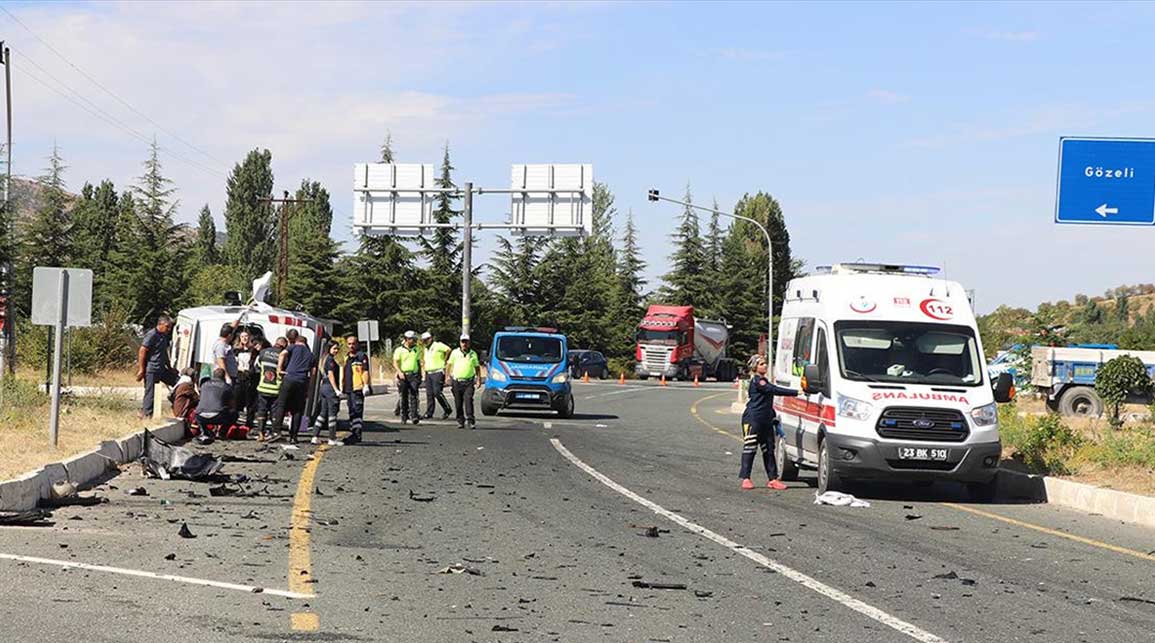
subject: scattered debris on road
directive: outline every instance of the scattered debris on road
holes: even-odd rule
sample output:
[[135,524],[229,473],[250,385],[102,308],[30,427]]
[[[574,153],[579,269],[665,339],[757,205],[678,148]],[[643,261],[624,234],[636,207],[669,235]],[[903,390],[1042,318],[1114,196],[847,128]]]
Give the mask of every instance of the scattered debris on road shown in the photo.
[[144,448],[140,459],[143,476],[158,478],[165,480],[174,479],[202,480],[218,473],[224,465],[220,457],[206,454],[198,454],[189,449],[172,445],[152,435],[150,431],[144,430]]
[[409,492],[409,499],[413,501],[420,502],[431,502],[435,500],[435,496],[417,496],[412,489]]
[[33,510],[17,512],[0,512],[0,525],[7,526],[50,526],[53,524],[47,521],[53,516],[51,512],[40,509],[33,509]]
[[640,580],[632,581],[632,586],[636,588],[648,589],[671,590],[687,590],[687,585],[680,583],[649,582]]
[[187,524],[182,522],[181,526],[177,534],[182,538],[189,539],[196,538],[196,535],[191,532],[187,526]]
[[148,496],[149,494],[146,488],[142,487],[134,487],[136,488],[127,489],[125,493],[130,496]]
[[1127,596],[1123,596],[1118,599],[1118,601],[1123,602],[1142,603],[1144,604],[1155,605],[1155,600],[1148,599],[1140,597]]
[[458,563],[459,564],[453,564],[439,570],[437,573],[442,574],[466,574],[476,576],[484,576],[484,574],[481,570]]
[[869,508],[872,505],[867,501],[858,499],[852,495],[834,491],[828,491],[820,495],[816,493],[814,504],[834,506],[843,506]]

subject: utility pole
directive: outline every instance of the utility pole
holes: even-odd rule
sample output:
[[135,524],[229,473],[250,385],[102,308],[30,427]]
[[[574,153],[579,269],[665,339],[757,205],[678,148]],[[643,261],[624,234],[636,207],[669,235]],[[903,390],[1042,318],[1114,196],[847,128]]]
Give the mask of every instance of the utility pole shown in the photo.
[[284,306],[285,290],[288,274],[288,241],[289,231],[288,224],[289,218],[293,212],[288,208],[298,203],[311,203],[314,199],[303,199],[289,198],[289,190],[283,190],[283,198],[279,199],[270,197],[258,199],[258,202],[271,204],[276,203],[281,204],[278,214],[278,253],[276,271],[276,293],[278,306]]
[[[9,219],[13,216],[11,205],[12,145],[12,106],[10,50],[4,41],[0,41],[0,63],[4,66],[5,76],[6,124],[5,163],[5,172],[3,182],[3,192],[2,215],[0,219],[0,246],[10,251],[14,246]],[[4,315],[0,329],[0,405],[3,401],[3,380],[6,368],[10,374],[14,372],[14,347],[15,320],[9,305],[11,288],[14,275],[10,256],[4,256],[0,261],[0,295],[3,299]]]
[[472,214],[473,182],[465,182],[464,187],[463,220],[462,225],[463,230],[462,277],[462,335],[469,335],[471,331],[471,300],[472,246],[473,227]]

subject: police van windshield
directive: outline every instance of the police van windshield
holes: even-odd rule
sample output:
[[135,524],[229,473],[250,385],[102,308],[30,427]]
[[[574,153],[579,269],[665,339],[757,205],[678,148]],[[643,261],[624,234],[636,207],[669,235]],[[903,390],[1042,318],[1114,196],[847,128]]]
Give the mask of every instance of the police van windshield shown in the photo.
[[962,386],[979,386],[982,382],[982,374],[976,340],[972,330],[964,326],[885,321],[881,322],[839,322],[834,325],[842,376],[850,380],[887,383]]
[[530,363],[556,363],[562,361],[563,353],[561,340],[557,338],[514,336],[499,337],[497,344],[497,358],[502,361]]
[[637,336],[637,340],[641,343],[648,343],[677,345],[678,341],[678,333],[674,330],[665,331],[661,330],[638,329]]

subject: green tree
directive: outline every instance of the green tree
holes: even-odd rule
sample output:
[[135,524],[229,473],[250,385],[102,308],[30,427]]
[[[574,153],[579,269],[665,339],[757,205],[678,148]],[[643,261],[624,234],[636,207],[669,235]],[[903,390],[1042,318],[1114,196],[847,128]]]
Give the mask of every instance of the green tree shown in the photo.
[[133,280],[137,285],[136,305],[133,317],[147,326],[152,324],[159,315],[171,312],[183,292],[184,261],[187,254],[187,243],[179,237],[179,228],[173,223],[173,214],[179,203],[174,197],[176,192],[171,180],[164,176],[159,154],[159,147],[154,140],[150,147],[149,155],[143,164],[144,170],[133,190],[136,197],[135,211],[139,225],[137,237],[139,243],[133,250],[136,255],[135,272],[139,273]]
[[115,268],[110,261],[118,240],[117,227],[120,211],[119,197],[112,182],[104,179],[95,189],[91,184],[86,184],[81,193],[81,200],[75,209],[73,234],[76,249],[74,263],[79,266],[93,270],[93,298],[94,308],[99,311],[107,311],[109,302],[108,291]]
[[388,129],[380,149],[380,153],[381,163],[390,164],[394,162],[394,156],[392,146],[392,138],[391,133]]
[[730,356],[743,360],[758,349],[758,336],[765,333],[766,323],[766,261],[764,256],[758,261],[756,247],[744,228],[750,226],[748,222],[736,221],[723,242],[718,286],[720,307],[723,317],[732,325],[729,352]]
[[304,202],[295,204],[289,223],[289,235],[288,252],[290,269],[286,283],[286,303],[316,315],[329,316],[336,303],[336,273],[337,245],[330,237],[333,214],[328,191],[318,182],[304,179],[294,198]]
[[[647,282],[643,275],[647,264],[642,258],[631,210],[627,216],[616,267],[620,296],[620,301],[624,317],[634,320],[634,324],[639,321],[643,312],[644,290]],[[629,328],[632,336],[633,323]]]
[[200,211],[198,219],[196,243],[196,263],[204,265],[218,264],[220,260],[216,237],[217,233],[215,223],[207,203]]
[[[670,258],[671,269],[664,277],[667,286],[663,289],[663,297],[672,304],[693,306],[705,309],[709,306],[711,298],[710,292],[707,251],[701,235],[698,216],[694,208],[687,205],[684,209],[679,226],[672,236],[675,248]],[[683,201],[692,204],[692,195],[688,184]]]
[[1123,405],[1130,396],[1146,397],[1151,394],[1153,383],[1144,363],[1137,357],[1124,355],[1115,358],[1100,367],[1096,373],[1095,388],[1107,407],[1110,425],[1116,429],[1121,427],[1123,423],[1120,417]]
[[[769,194],[760,191],[752,196],[748,194],[743,196],[735,206],[735,213],[756,220],[768,229],[773,245],[774,316],[780,315],[787,284],[794,276],[794,263],[790,247],[790,236],[779,203]],[[737,221],[731,228],[731,234],[738,233],[750,241],[751,260],[761,263],[761,270],[764,275],[767,262],[765,236],[753,226],[745,222]]]
[[354,254],[341,257],[337,263],[336,276],[340,290],[333,315],[344,323],[346,328],[354,328],[357,321],[362,319],[377,320],[381,323],[381,337],[397,337],[412,324],[412,306],[420,281],[413,254],[391,237],[377,237],[361,236],[358,249]]
[[22,311],[30,311],[31,301],[31,280],[34,267],[67,267],[73,257],[72,232],[73,228],[70,199],[65,190],[64,174],[65,166],[58,146],[54,144],[45,173],[38,179],[41,189],[40,204],[20,235],[20,277],[17,282],[19,288],[15,291]]
[[227,235],[223,255],[225,262],[232,266],[248,281],[272,269],[275,252],[275,221],[271,205],[261,200],[271,198],[274,181],[269,150],[253,149],[231,172],[226,184],[225,222]]
[[[462,244],[458,240],[458,232],[452,228],[436,228],[429,237],[420,238],[421,251],[428,263],[421,276],[420,292],[408,298],[415,304],[411,310],[413,317],[411,323],[427,329],[441,337],[456,336],[460,329],[462,272]],[[437,195],[433,213],[434,222],[441,224],[451,224],[462,213],[454,207],[458,196],[444,192]],[[454,169],[451,161],[448,142],[444,149],[443,160],[435,184],[439,189],[452,190],[458,188],[451,177]]]
[[500,299],[501,309],[499,315],[501,324],[531,324],[536,319],[541,302],[541,290],[538,281],[537,267],[540,260],[540,239],[522,236],[513,241],[504,235],[497,238],[497,247],[490,262],[491,280]]

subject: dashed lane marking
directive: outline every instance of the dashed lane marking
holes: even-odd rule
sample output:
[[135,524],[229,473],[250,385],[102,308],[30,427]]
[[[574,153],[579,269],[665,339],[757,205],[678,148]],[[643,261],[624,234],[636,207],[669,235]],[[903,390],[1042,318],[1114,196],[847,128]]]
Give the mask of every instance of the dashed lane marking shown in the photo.
[[182,576],[109,566],[89,564],[78,562],[10,554],[0,553],[0,559],[26,563],[46,565],[90,571],[110,573],[135,577],[169,581],[238,591],[248,593],[261,593],[296,599],[313,599],[313,594],[309,592],[289,591]]
[[[311,500],[314,489],[314,481],[317,468],[322,458],[328,449],[328,445],[321,445],[315,450],[313,459],[307,462],[302,470],[292,507],[289,536],[289,559],[288,582],[290,591],[313,594],[313,578],[311,562],[310,538]],[[317,631],[319,627],[319,615],[309,612],[291,613],[290,622],[293,631]]]
[[[1064,532],[1054,529],[960,504],[948,502],[938,503],[942,506],[1010,524],[1019,527],[1036,531],[1101,549],[1150,561],[1155,561],[1155,554],[1135,550],[1104,542],[1090,538]],[[701,398],[692,405],[690,412],[698,421],[711,430],[741,442],[741,437],[711,424],[701,417],[698,411],[699,403],[719,396],[714,395]]]
[[946,643],[944,639],[851,596],[839,590],[767,557],[689,520],[635,493],[602,474],[575,456],[558,439],[551,439],[551,443],[558,452],[573,464],[607,487],[694,533],[710,540],[842,605],[923,643]]

